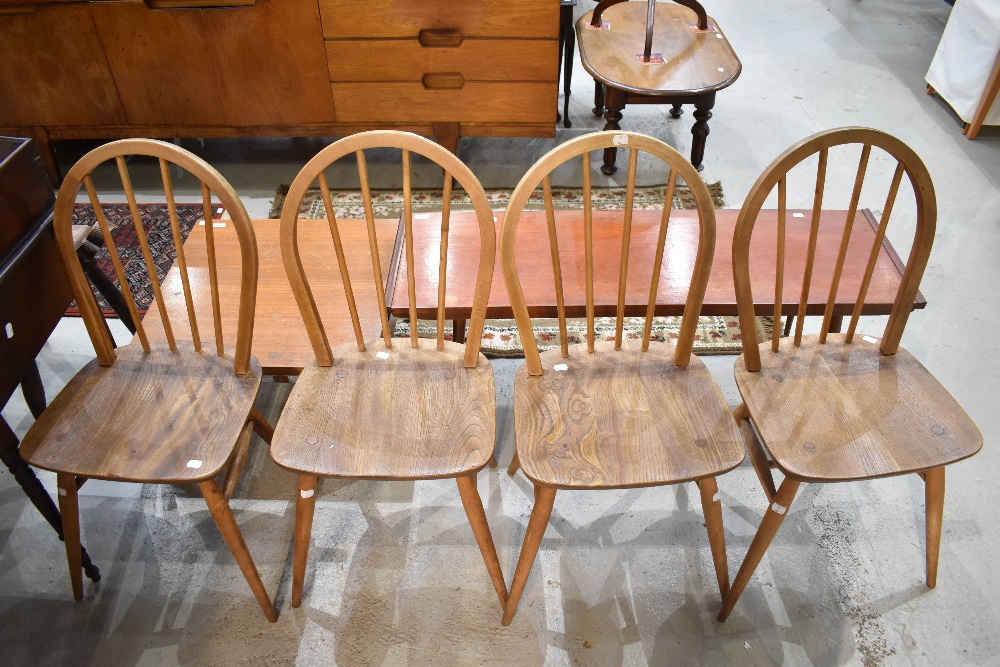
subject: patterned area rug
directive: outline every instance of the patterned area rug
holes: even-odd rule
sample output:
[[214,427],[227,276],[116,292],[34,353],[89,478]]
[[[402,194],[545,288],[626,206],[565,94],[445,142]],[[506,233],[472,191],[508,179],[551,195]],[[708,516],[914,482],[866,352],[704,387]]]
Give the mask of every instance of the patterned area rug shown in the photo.
[[[336,217],[344,219],[363,219],[365,215],[363,200],[360,190],[331,190],[331,197]],[[403,213],[403,199],[402,190],[371,189],[374,214],[376,218],[394,218]],[[596,187],[591,189],[593,206],[598,210],[624,210],[626,191],[625,187]],[[661,209],[666,189],[665,184],[636,188],[634,203],[635,209]],[[413,211],[439,211],[444,195],[442,189],[414,189],[411,193]],[[326,218],[326,214],[319,188],[310,188],[306,193],[300,207],[300,217],[304,219]],[[584,206],[580,188],[553,188],[553,201],[555,209],[580,209]],[[506,210],[512,193],[511,189],[490,189],[485,192],[493,210]],[[694,208],[694,198],[686,185],[680,184],[675,188],[673,203],[675,209]],[[270,213],[271,218],[279,218],[289,186],[283,185],[278,188]],[[471,209],[471,201],[462,189],[451,193],[451,205],[453,210]],[[707,186],[717,209],[725,205],[721,184],[717,182]],[[539,189],[532,194],[526,207],[530,209],[544,209],[543,192]]]
[[[740,354],[742,347],[738,319],[734,317],[704,316],[699,318],[693,348],[698,355],[725,354]],[[480,351],[488,358],[507,358],[524,356],[519,332],[513,320],[486,320]],[[533,319],[536,343],[540,352],[561,346],[558,319]],[[681,323],[681,317],[656,317],[653,322],[650,339],[655,342],[669,342],[677,339]],[[567,322],[568,343],[572,345],[586,342],[586,318],[569,318]],[[595,318],[595,340],[613,341],[615,337],[616,318]],[[623,338],[641,341],[645,319],[637,317],[626,317],[623,324]],[[769,340],[772,330],[770,317],[758,317],[757,322],[758,340]],[[436,323],[420,321],[418,325],[418,336],[422,338],[436,338]],[[393,337],[404,338],[410,337],[410,328],[406,319],[397,322]],[[445,328],[445,340],[452,340],[452,328],[449,322]]]
[[[739,354],[742,350],[741,336],[737,317],[700,317],[693,348],[697,354]],[[507,319],[486,320],[481,347],[482,354],[491,358],[519,357],[524,355],[515,321]],[[336,217],[343,219],[365,218],[363,200],[359,190],[330,190]],[[404,202],[401,190],[373,190],[371,192],[375,217],[395,217],[401,214]],[[592,188],[593,208],[600,210],[624,210],[626,191],[624,187]],[[555,348],[560,345],[557,319],[540,319],[533,322],[539,351]],[[638,209],[661,209],[665,196],[665,185],[636,188],[634,206]],[[440,211],[443,193],[440,189],[413,189],[411,199],[414,211]],[[681,322],[680,317],[656,317],[653,324],[651,340],[663,342],[677,338]],[[307,191],[299,210],[300,218],[326,218],[326,212],[319,188],[312,188]],[[580,188],[553,188],[554,207],[561,209],[580,209],[584,206]],[[567,320],[567,329],[570,345],[586,341],[586,319]],[[596,318],[595,335],[598,340],[614,340],[615,318]],[[687,186],[677,185],[672,204],[675,209],[694,208],[694,198]],[[510,189],[486,190],[491,207],[497,210],[505,209],[512,193]],[[641,340],[644,318],[624,318],[624,336]],[[437,338],[436,322],[420,320],[417,334],[423,338]],[[288,187],[280,186],[272,203],[271,217],[279,217]],[[471,208],[471,202],[463,191],[454,191],[451,198],[453,209]],[[721,182],[708,185],[715,206],[721,209],[725,204]],[[765,340],[771,336],[771,317],[757,319],[758,339]],[[530,197],[527,208],[541,209],[545,206],[540,188]],[[394,337],[409,337],[410,329],[407,320],[397,320]],[[451,322],[446,324],[445,339],[452,340]]]
[[[127,204],[104,204],[103,209],[114,239],[140,315],[144,314],[154,299],[150,277],[146,268],[136,230]],[[157,281],[161,284],[176,257],[167,204],[138,204],[157,274]],[[181,237],[185,240],[196,223],[203,218],[202,204],[176,204]],[[74,206],[73,225],[97,225],[96,217],[92,207],[88,204]],[[107,248],[102,247],[97,257],[99,268],[120,288]],[[114,317],[115,313],[101,296],[95,292],[99,306],[105,315]],[[80,316],[79,310],[74,302],[66,312],[66,316]],[[217,206],[213,214],[218,217],[223,211]]]

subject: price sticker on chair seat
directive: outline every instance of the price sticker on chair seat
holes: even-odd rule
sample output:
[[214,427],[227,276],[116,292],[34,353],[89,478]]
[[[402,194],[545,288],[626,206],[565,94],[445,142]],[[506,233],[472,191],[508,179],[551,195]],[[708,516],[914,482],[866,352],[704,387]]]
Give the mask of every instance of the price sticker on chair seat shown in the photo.
[[380,351],[376,353],[376,357],[383,360],[388,359],[390,358],[390,354],[384,351]]
[[666,63],[666,61],[661,53],[654,53],[650,55],[650,59],[646,61],[643,54],[636,54],[636,58],[644,65],[661,65]]
[[567,371],[568,369],[568,365],[566,364],[556,364],[553,366],[553,370],[559,372]]
[[[701,30],[697,24],[689,24],[689,26],[694,32],[699,33],[716,33],[717,31],[716,27],[712,25],[708,25],[705,30]],[[721,37],[721,35],[718,36]]]
[[586,29],[593,30],[611,30],[611,23],[608,21],[603,21],[602,19],[601,26],[596,26],[592,25],[589,21],[586,25]]

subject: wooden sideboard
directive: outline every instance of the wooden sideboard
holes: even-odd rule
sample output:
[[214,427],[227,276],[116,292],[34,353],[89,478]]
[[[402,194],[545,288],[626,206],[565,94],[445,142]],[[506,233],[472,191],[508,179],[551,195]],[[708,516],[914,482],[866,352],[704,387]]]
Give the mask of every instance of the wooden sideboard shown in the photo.
[[435,137],[453,151],[459,136],[553,136],[556,116],[559,3],[552,0],[133,0],[0,0],[0,132],[34,137],[54,179],[59,177],[49,141],[78,138],[108,139],[126,137],[338,136],[369,129],[397,128]]

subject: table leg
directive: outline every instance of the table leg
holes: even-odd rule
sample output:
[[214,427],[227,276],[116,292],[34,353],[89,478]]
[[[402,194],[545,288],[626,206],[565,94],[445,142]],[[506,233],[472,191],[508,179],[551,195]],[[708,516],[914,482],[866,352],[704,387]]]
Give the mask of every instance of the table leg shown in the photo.
[[843,316],[832,316],[829,324],[828,333],[840,333],[842,330]]
[[605,112],[605,89],[602,83],[595,80],[594,106],[592,110],[593,114],[598,117],[602,116]]
[[[59,539],[63,541],[63,531],[61,517],[55,504],[31,469],[20,456],[18,450],[19,441],[16,435],[5,421],[0,417],[0,459],[6,466],[26,495],[57,533]],[[82,549],[82,565],[87,577],[96,583],[101,578],[99,570],[92,562],[86,549]]]
[[693,138],[691,156],[691,162],[699,172],[704,169],[703,160],[706,141],[709,131],[708,121],[712,116],[711,110],[714,106],[715,100],[715,92],[696,98],[694,116],[696,121],[692,129]]
[[[622,111],[626,104],[626,95],[623,91],[609,87],[606,90],[606,98],[605,102],[607,110],[604,115],[606,122],[604,130],[621,130],[619,123],[623,116]],[[618,170],[615,164],[617,153],[617,148],[611,147],[604,150],[604,160],[601,170],[603,174],[610,176]]]
[[466,319],[453,319],[453,342],[464,344],[466,341]]
[[681,103],[674,103],[668,114],[674,119],[679,119],[684,112]]
[[98,230],[94,230],[76,252],[83,269],[89,280],[130,332],[135,334],[136,328],[124,298],[121,292],[98,266],[96,256],[103,245],[103,241]]
[[563,63],[563,78],[564,104],[562,118],[564,128],[573,127],[569,115],[569,104],[571,89],[571,84],[574,60],[573,56],[575,48],[575,32],[572,19],[573,15],[573,5],[562,5],[560,21],[561,30],[560,39],[560,56],[565,55]]
[[29,365],[24,375],[21,379],[21,383],[22,393],[26,403],[33,417],[37,420],[47,406],[43,384],[36,361],[32,361]]

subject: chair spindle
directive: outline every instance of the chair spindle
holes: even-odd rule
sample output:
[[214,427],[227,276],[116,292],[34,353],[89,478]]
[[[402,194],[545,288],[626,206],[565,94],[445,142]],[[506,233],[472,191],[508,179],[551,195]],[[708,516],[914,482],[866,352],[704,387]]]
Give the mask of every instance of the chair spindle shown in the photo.
[[[387,349],[392,347],[392,333],[390,329],[381,266],[378,248],[371,194],[364,150],[356,150],[359,176],[366,217],[373,270],[381,320],[384,344]],[[412,322],[411,326],[416,328],[416,322]]]
[[584,198],[584,226],[585,248],[586,309],[587,327],[587,351],[591,353],[595,352],[594,289],[593,259],[592,207],[591,190],[591,165],[590,152],[583,152],[583,173],[582,182]]
[[801,293],[797,315],[796,328],[794,339],[794,346],[800,346],[804,321],[808,300],[815,255],[825,182],[828,154],[828,149],[824,148],[819,153],[816,184],[806,262]]
[[[170,350],[176,351],[176,344],[162,295],[158,276],[153,258],[150,251],[141,215],[139,211],[125,161],[121,155],[115,158],[138,240],[154,296],[163,324],[165,335]],[[122,285],[123,290],[132,288],[126,283]]]
[[857,210],[871,149],[871,144],[863,144],[861,156],[849,206],[848,215],[846,220],[829,293],[824,313],[823,322],[819,337],[820,343],[825,343],[831,320],[833,316],[833,310],[850,239],[853,229],[854,220]]
[[328,222],[338,262],[341,278],[343,284],[351,318],[354,332],[359,351],[365,350],[364,337],[361,326],[342,242],[339,230],[339,225],[331,199],[329,186],[324,172],[320,171],[317,180],[321,193]]
[[86,190],[104,239],[113,266],[130,314],[136,327],[136,332],[144,351],[149,352],[150,346],[135,303],[119,254],[111,233],[110,226],[106,218],[97,193],[91,177],[88,175],[83,178]]
[[447,266],[447,254],[450,223],[450,202],[453,176],[445,169],[444,174],[442,205],[442,220],[439,256],[439,281],[437,319],[437,351],[444,351],[444,329],[446,298]]
[[411,183],[411,162],[409,150],[403,150],[402,155],[404,223],[405,235],[405,247],[407,267],[407,279],[411,346],[416,349],[419,345],[417,311],[416,302],[415,266],[412,218]]
[[555,290],[561,346],[561,351],[563,358],[568,358],[568,334],[567,330],[562,275],[552,198],[550,177],[546,175],[542,181],[544,202],[555,285]]
[[160,172],[167,204],[177,261],[180,273],[194,349],[200,352],[202,347],[190,285],[189,277],[180,229],[171,177],[169,173],[169,164],[165,159],[159,158]]
[[621,350],[626,295],[628,262],[630,246],[630,237],[633,212],[635,183],[635,175],[637,164],[638,150],[632,147],[629,151],[628,171],[621,251],[615,336],[614,350]]
[[898,163],[892,179],[881,219],[877,230],[861,285],[859,289],[859,294],[853,310],[850,324],[845,339],[845,343],[851,343],[856,329],[880,250],[904,171],[903,163]]
[[772,334],[771,347],[773,352],[777,352],[779,348],[781,329],[781,318],[783,302],[784,261],[787,208],[787,182],[784,175],[778,182],[778,210],[777,233],[776,275],[775,284],[774,307],[772,326]]
[[668,230],[669,222],[673,208],[673,200],[677,177],[677,170],[671,169],[669,174],[657,243],[654,256],[649,296],[645,318],[642,342],[642,352],[648,351],[652,325],[655,312],[656,299],[662,270],[662,262],[666,237]]
[[213,215],[211,203],[211,192],[208,185],[203,182],[202,192],[203,213],[205,220],[207,254],[210,280],[217,355],[224,356],[224,340],[223,335],[217,261],[215,247]]

